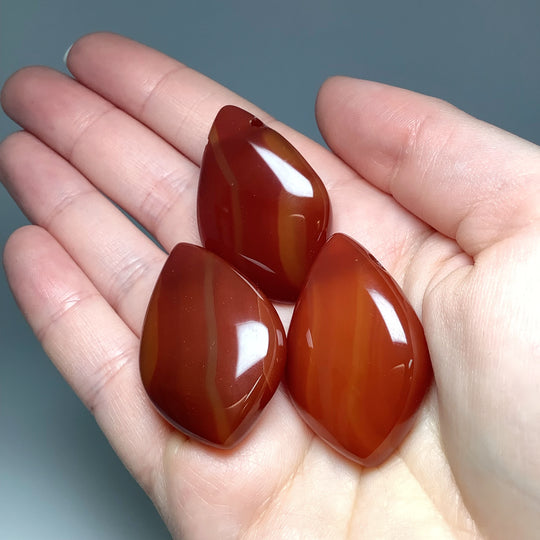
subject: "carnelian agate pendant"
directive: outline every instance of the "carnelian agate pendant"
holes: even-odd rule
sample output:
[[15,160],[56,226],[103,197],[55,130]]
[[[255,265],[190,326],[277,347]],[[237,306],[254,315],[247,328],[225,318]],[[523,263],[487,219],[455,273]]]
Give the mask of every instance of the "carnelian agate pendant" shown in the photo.
[[239,442],[248,431],[274,393],[281,379],[286,357],[285,333],[280,320],[272,304],[241,275],[219,257],[199,247],[188,244],[178,244],[170,254],[159,277],[149,303],[141,339],[140,367],[143,384],[151,400],[159,411],[169,422],[189,436],[218,447],[227,448]]
[[198,193],[198,223],[203,245],[226,260],[246,276],[273,300],[295,302],[314,258],[325,241],[330,215],[329,198],[323,183],[308,163],[289,142],[250,113],[237,107],[229,105],[219,111],[212,126],[202,160]]
[[334,234],[322,249],[314,263],[294,311],[288,337],[288,355],[286,378],[290,393],[302,417],[315,432],[339,452],[364,466],[376,466],[383,462],[399,445],[411,427],[417,411],[430,383],[432,373],[430,359],[421,323],[397,284],[372,255],[350,238],[342,234]]

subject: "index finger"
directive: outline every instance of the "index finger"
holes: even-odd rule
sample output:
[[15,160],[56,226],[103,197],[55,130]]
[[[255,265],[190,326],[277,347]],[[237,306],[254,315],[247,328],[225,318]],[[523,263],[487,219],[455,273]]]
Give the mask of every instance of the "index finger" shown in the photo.
[[[225,104],[233,104],[249,110],[274,127],[276,123],[269,115],[235,93],[202,74],[161,52],[119,35],[108,33],[94,33],[83,37],[73,44],[66,57],[66,65],[77,80],[155,131],[195,163],[199,164],[207,138],[210,125],[218,110]],[[300,138],[299,134],[280,125],[280,131],[286,130],[288,138]],[[304,143],[309,140],[304,137]]]

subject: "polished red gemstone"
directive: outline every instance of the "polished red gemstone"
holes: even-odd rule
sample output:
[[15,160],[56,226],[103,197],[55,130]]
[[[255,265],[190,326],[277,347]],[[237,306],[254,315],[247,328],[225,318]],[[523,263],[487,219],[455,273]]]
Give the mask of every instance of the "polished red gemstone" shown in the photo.
[[329,199],[323,183],[308,163],[289,142],[250,113],[234,106],[226,106],[220,110],[212,126],[202,161],[198,194],[198,222],[203,245],[228,261],[258,286],[272,299],[282,301],[295,301],[314,258],[325,241],[330,214]]
[[169,422],[188,435],[213,445],[226,448],[235,444],[246,434],[279,385],[286,357],[285,334],[280,320],[272,304],[241,275],[215,254],[190,244],[178,244],[170,254],[158,279],[149,304],[141,338],[140,367],[143,384],[154,405]]
[[399,287],[373,256],[353,240],[342,234],[334,234],[322,249],[313,265],[294,312],[288,336],[288,357],[286,379],[290,393],[301,415],[316,433],[342,454],[365,466],[376,466],[385,460],[401,442],[411,427],[417,411],[430,383],[432,373],[430,359],[421,323]]

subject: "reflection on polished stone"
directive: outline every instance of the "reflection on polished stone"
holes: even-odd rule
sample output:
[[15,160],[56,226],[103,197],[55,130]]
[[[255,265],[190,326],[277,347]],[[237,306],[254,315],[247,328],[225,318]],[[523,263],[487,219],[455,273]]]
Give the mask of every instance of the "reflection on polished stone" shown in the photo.
[[235,445],[246,434],[276,390],[281,378],[286,356],[285,335],[281,322],[271,303],[242,276],[219,257],[199,247],[188,244],[179,244],[173,249],[158,279],[148,307],[141,340],[140,365],[143,384],[154,405],[169,422],[188,435],[209,444],[225,448]]
[[313,265],[294,312],[288,336],[288,357],[286,376],[289,391],[301,415],[314,431],[342,454],[365,466],[378,466],[396,449],[412,426],[417,411],[430,384],[432,373],[429,353],[420,321],[399,287],[373,256],[353,240],[342,234],[334,234],[322,249]]
[[325,187],[313,169],[291,144],[277,132],[243,109],[229,105],[220,110],[212,126],[202,161],[198,194],[198,222],[203,245],[229,262],[274,300],[295,302],[312,262],[325,241],[330,215],[330,205]]

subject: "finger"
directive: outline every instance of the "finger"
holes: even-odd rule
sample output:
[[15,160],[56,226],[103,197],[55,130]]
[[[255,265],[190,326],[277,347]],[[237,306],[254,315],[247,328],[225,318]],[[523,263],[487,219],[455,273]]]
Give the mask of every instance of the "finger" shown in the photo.
[[99,189],[137,219],[169,250],[179,241],[195,241],[197,237],[195,214],[196,183],[199,169],[153,132],[88,89],[62,74],[46,68],[25,68],[11,77],[3,88],[2,103],[8,115],[70,162]]
[[165,259],[165,254],[98,191],[75,169],[65,160],[30,134],[19,132],[7,138],[0,146],[0,177],[11,195],[30,220],[44,228],[57,240],[82,269],[100,293],[135,334],[139,335],[142,327],[145,308],[154,283]]
[[200,163],[202,151],[206,143],[210,124],[218,111],[224,104],[233,104],[250,110],[269,121],[268,115],[244,99],[205,76],[158,51],[119,35],[108,33],[94,33],[80,39],[70,48],[66,61],[69,70],[83,84],[149,126],[186,155],[195,163]]
[[329,80],[322,87],[318,98],[317,114],[321,132],[332,149],[373,185],[390,194],[402,205],[444,234],[456,239],[465,251],[472,255],[537,219],[539,214],[538,178],[540,174],[540,152],[538,147],[475,119],[439,100],[373,82],[338,77]]
[[[107,33],[95,33],[81,38],[72,46],[67,57],[67,65],[77,80],[149,127],[190,159],[193,163],[200,165],[202,154],[208,139],[208,133],[212,122],[220,108],[227,104],[232,104],[251,111],[286,137],[304,154],[310,156],[310,163],[319,173],[327,168],[328,156],[319,145],[272,118],[258,107],[214,81],[174,59],[146,46],[119,35]],[[339,176],[322,174],[328,187],[338,183],[346,174],[343,168]]]
[[[320,152],[320,146],[287,126],[278,122],[253,104],[209,78],[174,59],[144,45],[119,35],[108,33],[97,33],[87,35],[75,42],[69,51],[66,61],[68,68],[78,81],[149,127],[199,166],[212,122],[220,108],[227,104],[233,104],[251,111],[286,137],[303,153],[311,155],[312,164],[317,171],[325,166],[328,156]],[[333,186],[333,175],[324,176],[328,186]]]
[[170,429],[158,416],[145,394],[138,371],[138,339],[122,321],[57,242],[44,230],[33,225],[16,231],[7,242],[4,254],[4,264],[10,285],[21,309],[44,348],[59,370],[93,414],[119,455],[147,491],[156,495],[153,474]]

